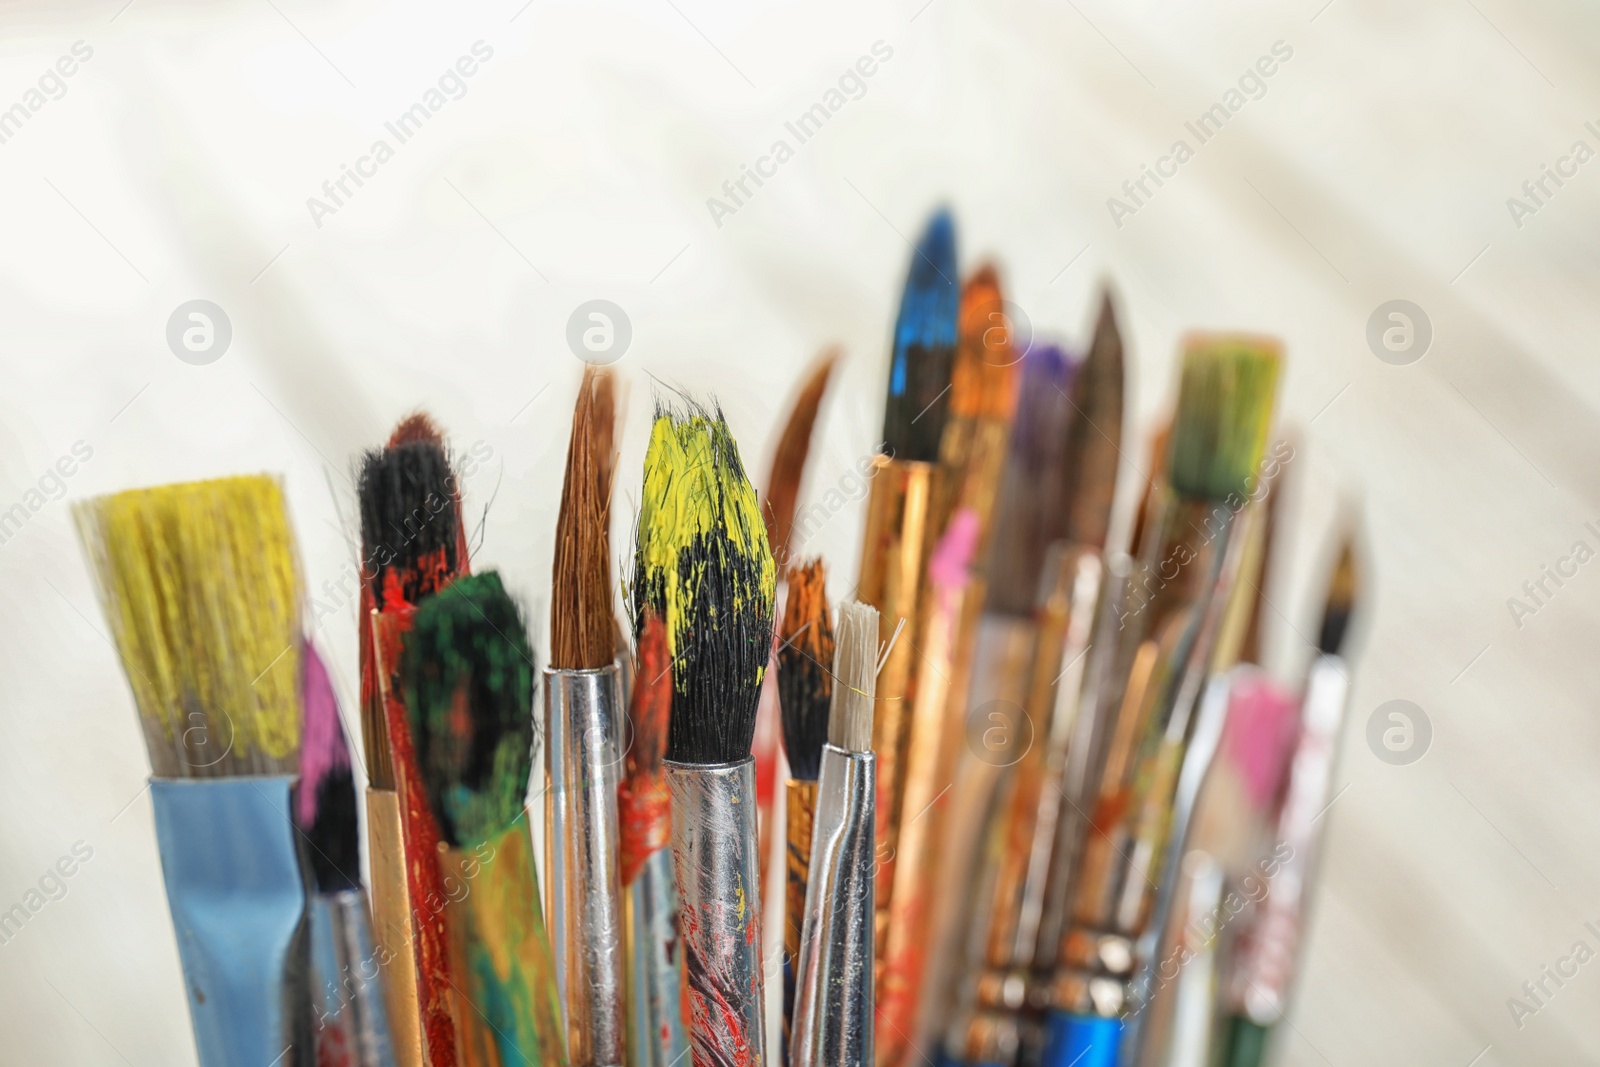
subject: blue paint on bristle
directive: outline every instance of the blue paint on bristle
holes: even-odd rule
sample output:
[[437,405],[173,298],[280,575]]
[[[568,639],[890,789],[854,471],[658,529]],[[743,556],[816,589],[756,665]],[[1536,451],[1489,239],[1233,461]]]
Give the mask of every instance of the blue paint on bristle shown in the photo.
[[959,304],[958,269],[953,218],[947,209],[940,209],[931,218],[917,244],[911,262],[897,318],[889,391],[892,397],[904,396],[909,380],[908,365],[911,346],[955,346],[957,339]]

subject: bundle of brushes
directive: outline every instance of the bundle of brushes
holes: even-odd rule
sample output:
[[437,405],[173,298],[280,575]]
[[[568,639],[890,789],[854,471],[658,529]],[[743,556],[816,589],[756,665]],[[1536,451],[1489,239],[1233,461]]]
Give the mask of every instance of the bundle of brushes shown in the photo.
[[791,1048],[791,1024],[794,1007],[794,974],[804,914],[821,758],[827,737],[834,684],[834,635],[826,594],[826,569],[823,560],[817,559],[789,568],[787,601],[781,626],[777,665],[784,747],[790,769],[785,798],[786,832],[783,1016],[785,1048]]
[[358,621],[363,737],[369,780],[366,800],[374,925],[394,1029],[396,1058],[401,1067],[448,1067],[455,1062],[456,1037],[444,904],[449,894],[438,858],[440,836],[426,797],[401,696],[394,682],[400,639],[415,604],[467,570],[467,553],[457,482],[440,433],[426,416],[414,415],[401,422],[386,445],[363,456],[358,478],[363,583]]
[[78,529],[141,719],[152,768],[150,785],[157,837],[200,1063],[205,1067],[243,1067],[274,1062],[308,1067],[315,1061],[308,984],[305,879],[290,813],[302,730],[301,591],[294,546],[280,484],[268,476],[247,476],[124,492],[83,502],[76,510]]
[[621,670],[616,660],[616,620],[612,605],[609,528],[610,377],[592,368],[585,370],[573,418],[557,528],[551,604],[551,666],[545,672],[545,842],[549,924],[570,1058],[574,1067],[622,1067],[625,1046],[622,911],[618,861],[619,834],[618,782],[621,760],[620,731],[624,705]]
[[347,744],[332,683],[312,643],[303,647],[304,740],[301,751],[301,779],[295,790],[295,821],[314,889],[310,907],[310,974],[317,1067],[391,1067],[395,1063],[386,1008],[378,976],[379,957],[371,935],[368,897],[360,882],[359,849],[355,790]]
[[765,1063],[760,881],[756,823],[755,767],[750,753],[758,700],[771,645],[776,575],[756,496],[745,475],[735,443],[721,413],[689,404],[681,411],[658,407],[645,460],[632,588],[636,628],[653,613],[663,620],[672,672],[673,701],[664,766],[671,799],[671,824],[695,1067],[761,1067]]
[[465,892],[450,895],[447,911],[459,1063],[466,1065],[564,1065],[567,1057],[551,951],[543,922],[528,819],[524,806],[532,765],[534,660],[520,611],[505,592],[497,572],[461,577],[418,605],[411,629],[404,635],[398,673],[425,793],[443,839],[441,861],[467,884]]

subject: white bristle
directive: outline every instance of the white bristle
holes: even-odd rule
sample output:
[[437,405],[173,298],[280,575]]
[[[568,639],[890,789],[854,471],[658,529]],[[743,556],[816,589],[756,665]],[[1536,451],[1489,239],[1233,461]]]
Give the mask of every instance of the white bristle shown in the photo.
[[828,727],[828,742],[837,748],[852,752],[868,752],[871,747],[880,613],[874,608],[855,600],[840,604],[835,629],[834,681]]

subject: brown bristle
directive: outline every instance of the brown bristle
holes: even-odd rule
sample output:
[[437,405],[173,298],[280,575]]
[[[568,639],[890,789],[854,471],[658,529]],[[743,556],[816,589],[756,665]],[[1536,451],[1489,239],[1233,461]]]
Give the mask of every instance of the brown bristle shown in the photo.
[[1123,344],[1109,291],[1103,298],[1089,352],[1073,383],[1073,402],[1078,416],[1071,425],[1066,472],[1070,509],[1065,529],[1068,541],[1103,548],[1108,534],[1120,462],[1125,381]]
[[773,555],[779,567],[785,564],[800,485],[808,457],[811,438],[822,399],[839,354],[837,347],[830,347],[819,356],[798,395],[778,442],[771,469],[762,510]]
[[1342,538],[1340,552],[1330,580],[1319,636],[1319,651],[1326,655],[1341,655],[1348,630],[1359,582],[1358,566],[1355,557],[1353,535],[1347,532]]
[[616,412],[617,408],[614,376],[609,369],[599,369],[595,374],[593,398],[593,423],[595,427],[595,444],[600,480],[600,497],[607,505],[608,516],[616,454],[615,435]]
[[636,671],[628,711],[632,737],[625,759],[625,778],[632,779],[653,776],[659,772],[666,752],[673,686],[665,626],[659,615],[647,610],[638,640]]
[[1151,532],[1150,525],[1156,506],[1156,500],[1164,480],[1166,458],[1168,454],[1171,426],[1170,420],[1165,420],[1159,424],[1151,435],[1144,490],[1141,496],[1131,543],[1136,558],[1143,559],[1152,546],[1147,545],[1146,541]]
[[[1245,626],[1240,657],[1243,662],[1258,664],[1262,662],[1265,632],[1272,610],[1267,598],[1275,557],[1275,549],[1279,547],[1280,508],[1284,487],[1283,479],[1284,463],[1275,463],[1264,475],[1264,484],[1260,491],[1265,494],[1260,521],[1262,525],[1262,556]],[[1286,437],[1275,443],[1269,451],[1275,456],[1294,456],[1294,443]]]
[[960,300],[958,348],[953,372],[948,414],[953,417],[1009,420],[1015,411],[1018,356],[1013,348],[1012,326],[1006,308],[996,269],[985,263],[964,285]]
[[421,441],[443,444],[443,435],[429,415],[422,412],[415,412],[402,420],[395,428],[388,442],[388,447],[396,447],[405,443]]
[[820,557],[788,569],[788,592],[778,655],[778,684],[783,738],[793,779],[814,780],[819,776],[822,747],[826,739],[832,691],[833,632],[826,592],[826,567]]
[[610,584],[609,502],[604,495],[612,432],[600,417],[600,376],[592,367],[585,370],[574,412],[557,527],[551,610],[551,665],[553,669],[596,669],[612,663],[614,652],[614,616]]

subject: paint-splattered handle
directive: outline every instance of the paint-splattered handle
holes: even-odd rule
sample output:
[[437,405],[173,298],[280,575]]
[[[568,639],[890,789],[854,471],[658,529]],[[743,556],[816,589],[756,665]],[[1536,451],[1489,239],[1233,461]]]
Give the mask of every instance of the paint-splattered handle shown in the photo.
[[759,873],[754,760],[747,759],[737,764],[712,766],[665,763],[672,800],[673,841],[691,1019],[691,1045],[694,1067],[765,1067]]

